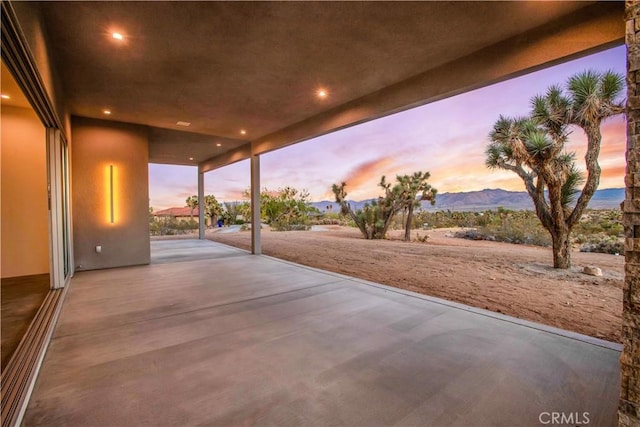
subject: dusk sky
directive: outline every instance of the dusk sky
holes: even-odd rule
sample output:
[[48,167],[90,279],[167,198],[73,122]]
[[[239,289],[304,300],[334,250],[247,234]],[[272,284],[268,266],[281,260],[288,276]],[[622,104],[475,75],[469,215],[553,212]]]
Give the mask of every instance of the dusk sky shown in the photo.
[[[287,186],[308,190],[313,201],[332,200],[331,184],[345,181],[349,199],[360,200],[375,197],[380,194],[377,184],[383,174],[392,179],[399,174],[407,174],[418,170],[431,172],[430,182],[440,193],[481,190],[490,187],[524,192],[522,181],[515,174],[505,171],[491,171],[485,167],[485,149],[488,143],[487,136],[499,115],[516,116],[526,115],[530,108],[530,100],[534,95],[543,93],[552,84],[564,84],[570,75],[590,68],[600,71],[612,70],[625,76],[625,46],[609,50],[517,78],[332,133],[261,156],[261,185],[271,190]],[[156,210],[176,206],[184,206],[186,197],[197,193],[197,167],[150,164],[150,205]],[[626,131],[624,118],[620,116],[604,122],[602,127],[603,137],[600,159],[602,174],[599,188],[619,188],[624,186]],[[247,160],[205,174],[205,194],[214,194],[219,201],[242,200],[242,192],[249,187],[249,161]],[[584,154],[586,139],[582,131],[576,127],[571,135],[567,150],[576,152],[578,165],[584,169]]]

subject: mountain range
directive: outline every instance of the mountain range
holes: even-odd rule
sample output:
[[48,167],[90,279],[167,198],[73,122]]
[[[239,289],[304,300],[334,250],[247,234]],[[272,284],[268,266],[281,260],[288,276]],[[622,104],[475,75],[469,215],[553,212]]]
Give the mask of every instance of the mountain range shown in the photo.
[[[423,210],[436,211],[442,210],[461,211],[483,211],[500,207],[513,210],[533,210],[534,206],[527,192],[518,192],[499,189],[486,189],[479,191],[437,194],[436,203],[433,207],[429,202],[422,202]],[[620,203],[625,199],[624,188],[598,189],[587,206],[592,209],[620,209]],[[334,201],[311,202],[311,205],[324,212],[330,209],[334,212],[339,212],[339,205]],[[359,201],[349,201],[353,210],[361,209],[367,203],[375,199],[370,199]]]

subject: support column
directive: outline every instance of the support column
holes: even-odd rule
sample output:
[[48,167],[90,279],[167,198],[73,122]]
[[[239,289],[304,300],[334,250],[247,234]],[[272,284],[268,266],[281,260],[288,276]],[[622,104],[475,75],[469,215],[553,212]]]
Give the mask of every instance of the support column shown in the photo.
[[260,160],[259,155],[251,155],[251,222],[252,254],[258,255],[262,253],[261,242],[261,228],[260,205]]
[[625,282],[623,292],[623,309],[622,338],[624,349],[620,360],[621,368],[621,392],[618,419],[619,425],[626,427],[640,425],[640,90],[638,86],[640,82],[640,2],[636,0],[626,0],[626,22],[627,66],[627,148],[626,157],[627,163],[625,181],[625,200],[622,205],[625,234]]
[[204,240],[206,227],[205,220],[204,199],[204,173],[200,171],[200,167],[198,167],[198,208],[199,230],[199,239]]

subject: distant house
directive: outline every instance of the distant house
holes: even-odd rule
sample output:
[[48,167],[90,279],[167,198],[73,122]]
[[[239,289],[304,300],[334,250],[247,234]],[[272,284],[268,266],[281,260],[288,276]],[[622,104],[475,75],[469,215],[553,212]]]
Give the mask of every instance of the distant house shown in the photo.
[[[157,219],[160,218],[166,218],[173,217],[180,221],[188,221],[192,219],[197,222],[199,221],[199,212],[198,208],[193,209],[193,211],[188,207],[173,207],[161,210],[152,212],[152,216]],[[205,219],[205,223],[208,224],[208,219]]]

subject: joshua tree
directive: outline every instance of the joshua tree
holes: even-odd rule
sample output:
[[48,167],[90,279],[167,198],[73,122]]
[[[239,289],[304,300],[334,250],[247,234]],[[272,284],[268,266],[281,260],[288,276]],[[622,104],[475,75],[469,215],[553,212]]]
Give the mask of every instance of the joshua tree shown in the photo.
[[[570,248],[570,234],[573,227],[579,220],[598,186],[601,169],[598,163],[601,140],[600,124],[603,120],[623,112],[623,103],[619,98],[623,89],[623,77],[612,72],[586,71],[570,77],[564,90],[559,86],[551,86],[545,94],[533,98],[531,116],[522,118],[511,118],[500,116],[489,136],[490,143],[486,151],[488,167],[509,170],[515,173],[523,180],[526,189],[533,201],[538,218],[551,235],[553,247],[553,263],[555,268],[567,268],[571,267]],[[575,155],[564,150],[571,125],[582,129],[587,136],[586,169],[586,180],[575,164]],[[578,187],[584,182],[582,190]]]
[[192,221],[193,217],[194,209],[198,207],[198,196],[194,195],[192,196],[187,197],[186,201],[186,205],[190,208],[190,218]]
[[[217,217],[223,212],[223,207],[217,200],[214,195],[205,195],[204,211],[204,215],[210,217],[212,227],[216,221]],[[191,208],[191,218],[193,218],[193,213],[194,209],[199,207],[199,203],[198,196],[194,195],[187,198],[186,201],[187,206]]]
[[206,216],[210,217],[211,225],[212,227],[216,222],[218,217],[223,211],[223,207],[217,200],[214,195],[205,195],[205,205],[204,207]]
[[405,232],[403,240],[410,241],[410,235],[414,208],[420,206],[422,201],[430,201],[432,205],[435,204],[435,199],[437,190],[431,187],[427,182],[430,177],[430,173],[417,171],[410,175],[397,176],[396,179],[398,183],[397,185],[403,204],[403,208],[406,213],[404,224],[404,228]]
[[333,184],[332,190],[336,198],[336,202],[340,204],[342,214],[350,216],[366,239],[381,239],[385,237],[389,226],[395,214],[402,209],[404,205],[399,186],[392,187],[383,176],[379,184],[385,191],[385,196],[364,205],[363,209],[360,209],[354,212],[346,199],[347,194],[345,190],[346,183],[342,181],[341,185]]

